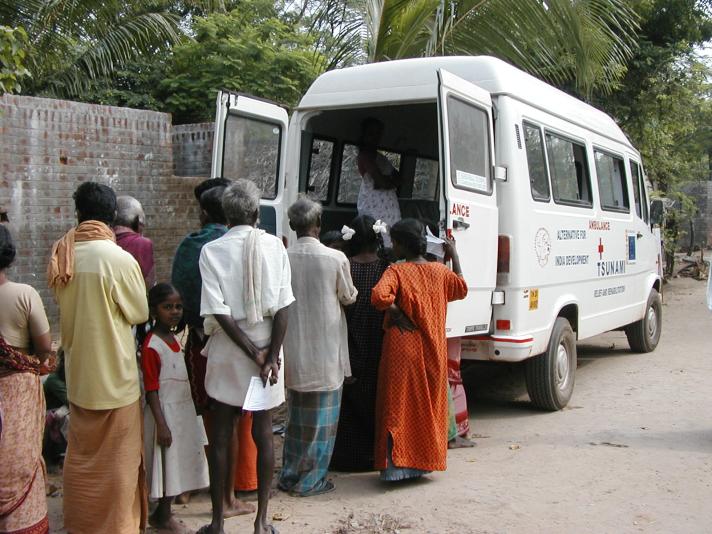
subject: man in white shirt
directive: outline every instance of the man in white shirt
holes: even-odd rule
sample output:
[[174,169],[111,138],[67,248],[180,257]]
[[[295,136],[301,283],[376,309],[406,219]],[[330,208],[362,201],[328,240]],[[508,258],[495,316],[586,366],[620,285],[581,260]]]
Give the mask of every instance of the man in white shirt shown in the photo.
[[298,240],[288,251],[292,274],[292,286],[296,301],[290,312],[289,327],[284,344],[286,382],[288,390],[288,419],[285,437],[283,463],[279,484],[280,489],[301,496],[319,495],[335,488],[326,477],[335,441],[344,378],[351,376],[348,347],[346,318],[342,306],[354,304],[358,293],[352,281],[349,261],[341,251],[329,248],[319,242],[318,238],[321,228],[321,205],[306,198],[301,198],[289,208],[288,213],[291,228],[297,233]]
[[[255,228],[259,211],[260,191],[252,181],[238,179],[224,191],[222,202],[229,229],[225,235],[204,245],[201,251],[199,265],[202,279],[201,304],[205,333],[210,336],[204,350],[208,357],[205,381],[206,392],[212,400],[213,412],[211,429],[209,458],[212,510],[212,522],[199,530],[201,534],[223,534],[224,491],[234,474],[226,468],[235,418],[239,416],[252,378],[259,376],[265,387],[283,387],[280,366],[280,352],[287,326],[287,311],[293,300],[288,257],[280,239]],[[273,527],[267,523],[267,509],[274,465],[271,410],[253,411],[252,434],[258,450],[258,508],[254,528],[255,534],[273,533]]]

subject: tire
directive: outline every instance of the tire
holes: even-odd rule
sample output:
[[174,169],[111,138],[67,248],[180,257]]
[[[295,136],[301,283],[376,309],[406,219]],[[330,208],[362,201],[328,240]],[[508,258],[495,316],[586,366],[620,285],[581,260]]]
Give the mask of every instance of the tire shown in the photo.
[[565,407],[569,401],[573,392],[575,380],[575,372],[577,364],[576,341],[574,333],[568,320],[562,317],[557,317],[553,327],[548,347],[546,352],[527,360],[525,369],[527,389],[532,403],[539,408],[551,411],[556,411]]
[[630,347],[633,352],[642,353],[652,352],[656,348],[660,338],[662,326],[662,300],[660,295],[657,290],[652,289],[648,298],[645,314],[643,318],[625,327],[625,331]]

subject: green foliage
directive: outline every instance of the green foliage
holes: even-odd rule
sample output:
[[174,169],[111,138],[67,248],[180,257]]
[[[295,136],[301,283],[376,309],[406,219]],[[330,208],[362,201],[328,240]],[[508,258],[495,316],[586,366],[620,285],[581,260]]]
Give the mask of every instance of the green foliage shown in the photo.
[[28,40],[26,32],[23,28],[11,28],[4,26],[0,26],[0,94],[18,92],[21,90],[20,80],[30,74],[25,66],[26,51],[28,44]]
[[23,26],[30,37],[30,45],[27,57],[27,66],[33,77],[23,91],[29,94],[42,94],[66,97],[81,97],[93,81],[109,76],[138,57],[150,55],[169,46],[182,38],[178,28],[179,16],[167,10],[162,3],[151,0],[133,0],[129,2],[118,0],[79,0],[67,1],[45,0],[0,1],[0,23],[13,27]]
[[223,89],[240,91],[294,106],[308,86],[320,72],[313,48],[314,39],[280,14],[270,0],[245,0],[239,7],[225,13],[214,13],[194,19],[192,26],[194,40],[182,43],[174,48],[166,75],[159,88],[159,94],[166,110],[172,111],[175,123],[197,122],[213,119],[216,90]]
[[345,1],[326,0],[315,16],[316,24],[339,30],[336,38],[322,40],[326,56],[336,58],[330,65],[362,61],[377,61],[435,55],[474,55],[487,54],[499,57],[539,77],[588,97],[595,91],[608,92],[614,90],[625,71],[625,63],[632,55],[636,45],[637,16],[624,0],[565,0],[529,1],[493,0],[366,0],[360,7],[352,6]]
[[160,52],[150,57],[142,57],[127,64],[122,68],[117,70],[110,78],[104,78],[93,81],[81,95],[83,101],[99,104],[159,111],[164,110],[164,105],[158,93],[160,85],[166,74],[168,67],[168,60],[170,56],[168,52]]
[[687,222],[698,211],[692,198],[685,193],[690,183],[710,179],[710,155],[712,151],[712,91],[710,66],[696,55],[695,47],[712,39],[712,21],[709,5],[693,0],[635,0],[630,2],[640,17],[639,46],[618,89],[609,95],[597,97],[595,103],[614,116],[642,154],[647,176],[658,193],[674,202],[668,212],[668,224],[666,228],[666,248],[670,254]]

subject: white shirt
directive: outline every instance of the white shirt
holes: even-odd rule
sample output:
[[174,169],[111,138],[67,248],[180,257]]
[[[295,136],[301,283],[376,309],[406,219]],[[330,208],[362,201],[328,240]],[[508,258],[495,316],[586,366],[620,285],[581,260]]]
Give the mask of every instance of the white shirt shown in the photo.
[[[243,296],[244,278],[244,258],[243,249],[246,237],[253,227],[247,226],[237,226],[232,228],[223,236],[205,245],[202,249],[199,262],[202,279],[201,302],[201,316],[216,315],[230,315],[237,321],[246,319]],[[295,300],[292,291],[289,259],[281,240],[273,235],[265,233],[260,236],[263,260],[261,294],[263,317],[273,317],[279,309],[287,306]]]
[[358,293],[351,278],[349,261],[343,253],[327,247],[313,237],[301,237],[288,251],[292,272],[292,287],[297,302],[290,310],[288,329],[284,344],[285,362],[285,380],[288,388],[303,392],[333,391],[342,386],[344,377],[351,376],[348,348],[348,335],[346,319],[342,306],[354,303]]

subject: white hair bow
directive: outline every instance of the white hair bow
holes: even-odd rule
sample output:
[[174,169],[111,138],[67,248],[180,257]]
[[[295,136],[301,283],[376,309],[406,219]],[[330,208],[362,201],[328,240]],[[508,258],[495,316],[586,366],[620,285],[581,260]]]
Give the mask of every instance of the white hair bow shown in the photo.
[[342,238],[344,241],[348,241],[352,239],[353,235],[355,234],[355,230],[351,228],[346,225],[344,225],[341,230]]
[[387,224],[381,221],[382,220],[378,220],[372,225],[373,231],[377,234],[387,235],[388,229]]

